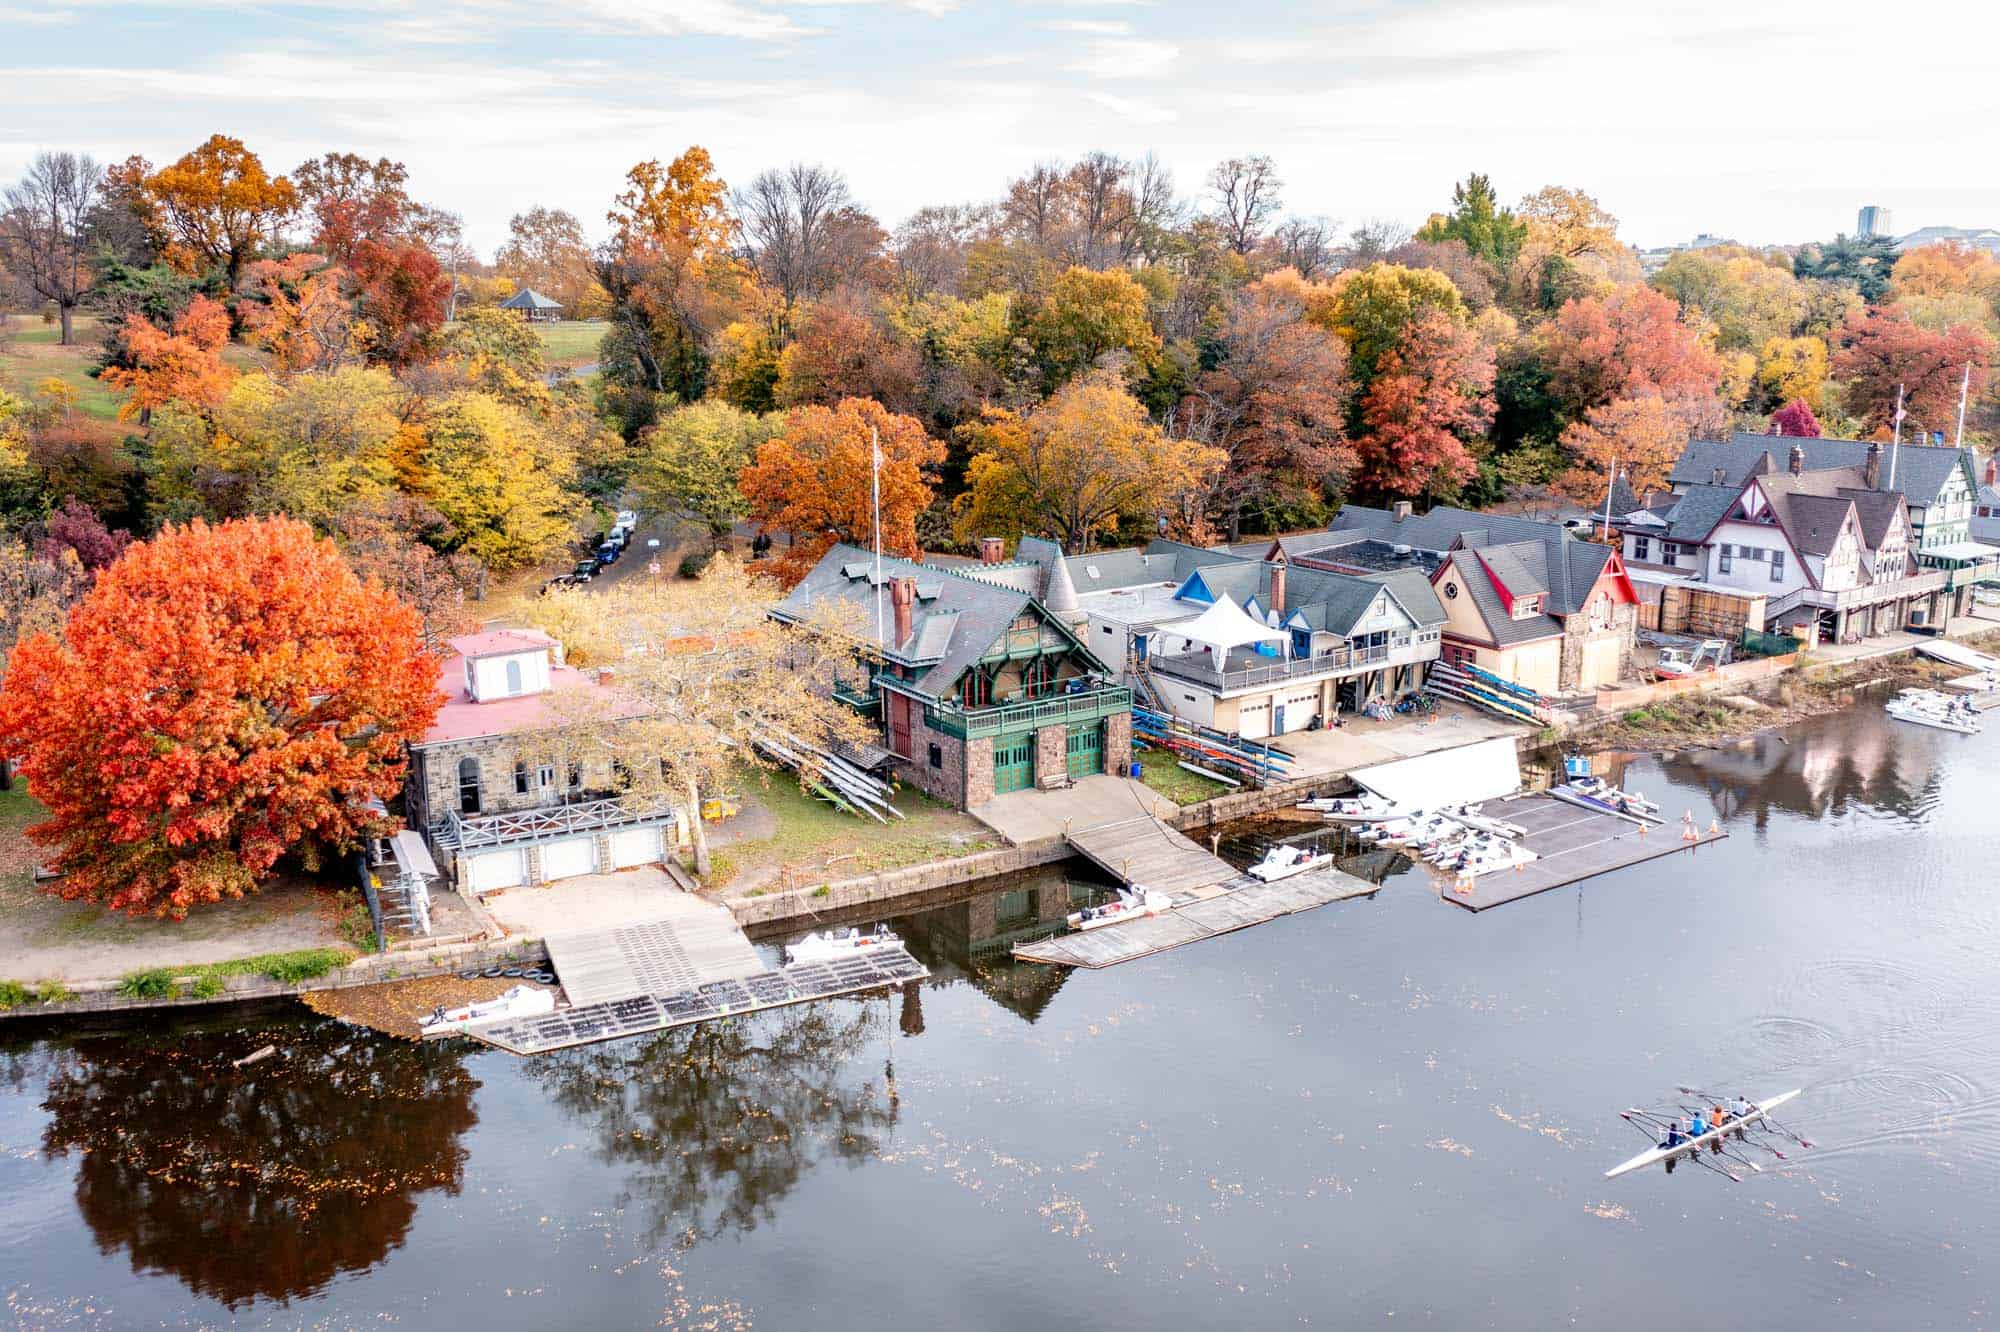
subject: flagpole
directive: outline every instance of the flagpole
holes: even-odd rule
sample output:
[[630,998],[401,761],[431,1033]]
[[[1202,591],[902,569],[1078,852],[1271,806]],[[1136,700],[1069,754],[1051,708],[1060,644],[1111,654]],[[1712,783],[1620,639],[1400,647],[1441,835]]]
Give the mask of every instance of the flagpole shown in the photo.
[[878,643],[886,650],[887,646],[883,607],[882,541],[880,523],[880,476],[881,456],[878,431],[871,425],[871,451],[874,575]]
[[1963,432],[1965,421],[1969,388],[1970,363],[1968,360],[1963,372],[1954,446],[1959,448],[1963,448]]
[[1904,414],[1903,404],[1904,396],[1904,386],[1899,382],[1893,425],[1891,461],[1887,489],[1894,490],[1896,464],[1900,449],[1900,439]]

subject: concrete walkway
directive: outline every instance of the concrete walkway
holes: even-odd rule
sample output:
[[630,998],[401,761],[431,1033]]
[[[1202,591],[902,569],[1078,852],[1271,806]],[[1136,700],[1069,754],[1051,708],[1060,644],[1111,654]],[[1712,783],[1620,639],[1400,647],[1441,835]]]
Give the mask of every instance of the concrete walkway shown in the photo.
[[1297,778],[1342,774],[1358,767],[1460,747],[1501,736],[1517,736],[1530,733],[1533,728],[1479,712],[1460,703],[1447,703],[1427,717],[1380,721],[1364,718],[1348,718],[1339,729],[1290,733],[1273,741],[1273,745],[1295,755],[1295,760],[1286,775]]
[[579,876],[541,887],[518,887],[487,895],[483,900],[487,912],[511,934],[541,939],[557,933],[606,928],[677,917],[710,919],[717,911],[728,917],[727,908],[679,890],[659,866],[642,866],[613,873]]
[[1069,787],[1052,791],[1028,790],[1004,794],[971,809],[970,813],[1015,846],[1148,815],[1168,819],[1178,807],[1139,781],[1130,778],[1101,774],[1081,778]]

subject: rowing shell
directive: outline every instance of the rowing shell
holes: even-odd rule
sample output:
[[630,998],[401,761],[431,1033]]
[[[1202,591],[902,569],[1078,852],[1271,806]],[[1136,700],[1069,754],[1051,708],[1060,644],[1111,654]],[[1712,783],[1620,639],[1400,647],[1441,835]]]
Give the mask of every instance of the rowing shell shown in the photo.
[[1760,1103],[1749,1113],[1670,1148],[1654,1147],[1603,1173],[1605,1178],[1614,1178],[1667,1160],[1693,1155],[1738,1129],[1750,1127],[1767,1118],[1770,1113],[1801,1095],[1803,1089],[1794,1089]]

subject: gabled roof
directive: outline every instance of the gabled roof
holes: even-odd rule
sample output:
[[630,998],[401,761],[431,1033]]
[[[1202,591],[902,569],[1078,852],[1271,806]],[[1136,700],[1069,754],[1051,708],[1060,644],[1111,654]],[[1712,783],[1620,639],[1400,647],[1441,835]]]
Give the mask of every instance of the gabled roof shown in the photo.
[[500,308],[514,310],[547,310],[562,309],[561,304],[530,288],[524,288],[500,303]]
[[[903,642],[878,644],[887,658],[917,671],[908,683],[918,692],[937,699],[949,694],[965,671],[981,659],[1019,615],[1030,613],[1075,641],[1068,629],[1030,594],[981,575],[1006,566],[932,566],[886,557],[882,561],[883,583],[903,576],[918,580],[918,601],[912,609],[912,630]],[[877,643],[877,593],[872,554],[854,547],[836,543],[772,613],[782,620],[800,621],[827,611],[838,617],[842,630],[865,642]],[[883,586],[881,623],[892,638],[894,618]],[[1079,642],[1080,658],[1087,668],[1103,671],[1103,664]]]
[[1350,504],[1343,507],[1329,530],[1334,533],[1359,531],[1376,540],[1442,553],[1460,545],[1506,544],[1524,541],[1554,542],[1575,540],[1560,524],[1491,513],[1470,511],[1441,505],[1426,513],[1398,519],[1392,511]]
[[1839,493],[1852,501],[1861,524],[1864,539],[1870,552],[1878,550],[1887,536],[1895,518],[1904,511],[1904,497],[1898,492],[1869,490],[1843,487]]
[[[1866,441],[1775,436],[1737,432],[1727,441],[1691,440],[1672,470],[1669,481],[1676,487],[1717,484],[1714,478],[1718,468],[1724,476],[1720,484],[1739,487],[1753,475],[1788,472],[1790,450],[1795,444],[1802,450],[1806,471],[1865,467],[1870,444]],[[1907,444],[1882,446],[1878,487],[1901,490],[1913,505],[1926,505],[1934,501],[1956,468],[1965,467],[1968,478],[1972,476],[1971,451],[1946,447]]]
[[1560,621],[1545,611],[1519,619],[1514,618],[1492,581],[1480,557],[1472,551],[1460,550],[1448,554],[1432,578],[1434,585],[1455,571],[1486,628],[1488,638],[1495,646],[1505,647],[1562,635],[1563,627]]
[[1670,525],[1666,536],[1668,540],[1688,544],[1699,544],[1705,541],[1736,504],[1742,493],[1741,486],[1703,484],[1689,485],[1668,515]]

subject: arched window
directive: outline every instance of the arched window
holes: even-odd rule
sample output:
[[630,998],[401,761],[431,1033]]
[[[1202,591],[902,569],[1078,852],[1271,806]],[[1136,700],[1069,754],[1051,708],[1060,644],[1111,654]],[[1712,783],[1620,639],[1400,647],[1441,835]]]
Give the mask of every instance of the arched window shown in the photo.
[[458,769],[459,799],[459,812],[463,814],[478,814],[481,806],[480,771],[477,759],[469,756],[461,760]]
[[524,692],[524,678],[521,664],[518,659],[510,659],[505,664],[506,689],[508,694],[516,695]]

